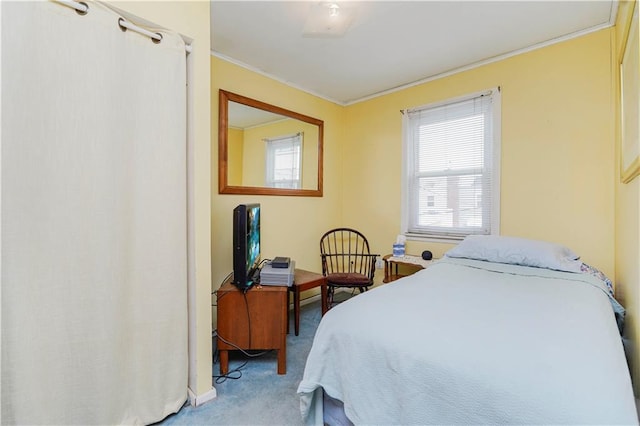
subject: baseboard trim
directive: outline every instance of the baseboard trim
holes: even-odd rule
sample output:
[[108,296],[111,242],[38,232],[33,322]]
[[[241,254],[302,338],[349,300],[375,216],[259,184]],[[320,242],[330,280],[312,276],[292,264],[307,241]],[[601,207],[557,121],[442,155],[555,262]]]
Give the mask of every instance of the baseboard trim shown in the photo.
[[[313,303],[317,301],[320,301],[321,297],[321,293],[300,300],[300,306],[302,306]],[[334,293],[338,294],[344,292],[349,292],[352,290],[340,288],[337,288]],[[293,310],[293,301],[289,306],[290,310]]]
[[216,398],[217,394],[216,389],[212,387],[210,390],[201,395],[197,395],[188,387],[188,396],[191,406],[195,407],[199,406]]
[[[300,306],[302,306],[313,303],[317,301],[320,301],[321,297],[321,294],[317,294],[300,300]],[[293,309],[293,303],[291,303],[290,308],[291,309]]]

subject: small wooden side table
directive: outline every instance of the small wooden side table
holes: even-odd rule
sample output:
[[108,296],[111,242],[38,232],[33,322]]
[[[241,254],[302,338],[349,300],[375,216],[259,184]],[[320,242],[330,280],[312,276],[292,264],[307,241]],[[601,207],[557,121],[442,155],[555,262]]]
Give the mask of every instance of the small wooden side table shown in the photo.
[[277,374],[286,374],[286,336],[288,305],[288,294],[287,287],[254,285],[245,293],[239,290],[228,280],[217,290],[218,346],[220,357],[220,373],[223,375],[228,373],[228,351],[241,349],[246,350],[268,350],[275,349],[277,353]]
[[[295,335],[299,336],[300,301],[300,293],[320,286],[321,288],[321,304],[322,316],[327,312],[327,283],[326,278],[321,274],[296,268],[294,274],[294,280],[292,286],[288,289],[293,293],[294,305],[294,315]],[[289,331],[289,321],[287,321],[287,334]]]
[[[383,283],[388,283],[412,274],[419,270],[427,268],[432,262],[423,260],[420,256],[406,255],[403,257],[394,257],[391,253],[383,257],[385,268]],[[405,271],[400,273],[399,269],[400,265]]]

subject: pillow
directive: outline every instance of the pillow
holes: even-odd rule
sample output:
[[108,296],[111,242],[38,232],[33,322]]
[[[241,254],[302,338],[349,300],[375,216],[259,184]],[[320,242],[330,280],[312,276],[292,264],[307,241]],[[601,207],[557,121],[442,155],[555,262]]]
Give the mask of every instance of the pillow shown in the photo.
[[445,253],[445,256],[463,258],[543,268],[569,272],[581,272],[582,263],[578,260],[579,256],[569,249],[561,245],[544,241],[513,237],[486,235],[469,235],[459,245]]

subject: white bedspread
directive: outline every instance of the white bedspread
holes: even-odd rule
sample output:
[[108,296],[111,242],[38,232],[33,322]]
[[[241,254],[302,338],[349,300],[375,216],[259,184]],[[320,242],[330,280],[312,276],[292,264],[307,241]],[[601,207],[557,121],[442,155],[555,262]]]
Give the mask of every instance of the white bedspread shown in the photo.
[[553,271],[544,269],[459,259],[444,258],[423,271],[360,295],[331,309],[320,322],[299,389],[303,419],[309,424],[322,424],[322,388],[329,395],[344,402],[345,413],[354,424],[638,424],[629,374],[613,310],[622,308],[608,296],[605,284],[588,275]]

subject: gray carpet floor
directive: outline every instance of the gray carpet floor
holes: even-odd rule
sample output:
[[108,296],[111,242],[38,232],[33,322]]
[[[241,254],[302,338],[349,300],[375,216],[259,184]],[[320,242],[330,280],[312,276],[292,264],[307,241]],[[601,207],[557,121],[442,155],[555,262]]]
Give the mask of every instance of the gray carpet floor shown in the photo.
[[[187,404],[177,413],[168,417],[158,424],[165,425],[302,425],[298,399],[296,392],[298,385],[302,378],[307,355],[311,347],[314,335],[321,318],[320,300],[301,307],[299,336],[295,336],[293,328],[293,314],[291,313],[290,333],[287,337],[287,375],[277,375],[277,356],[274,350],[258,358],[248,358],[238,351],[230,352],[229,372],[246,363],[240,370],[241,377],[237,379],[215,379],[219,372],[219,364],[216,359],[213,367],[214,373],[214,386],[217,392],[217,398],[196,408]],[[238,373],[230,375],[237,377]]]

